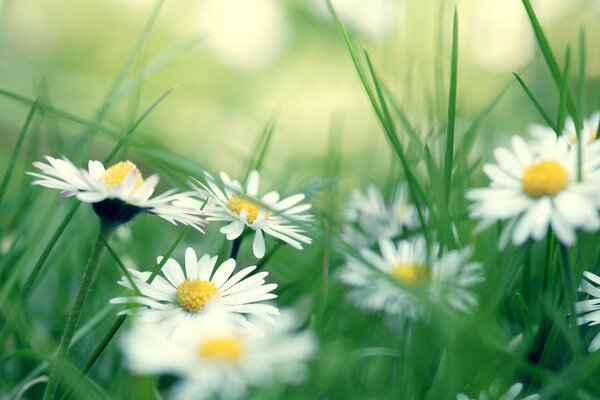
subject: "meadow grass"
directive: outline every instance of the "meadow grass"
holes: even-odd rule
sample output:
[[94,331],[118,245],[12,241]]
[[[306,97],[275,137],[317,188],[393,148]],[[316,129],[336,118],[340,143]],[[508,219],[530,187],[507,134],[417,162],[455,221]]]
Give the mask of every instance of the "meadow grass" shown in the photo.
[[[127,268],[153,271],[150,280],[157,275],[170,255],[182,261],[186,246],[224,259],[233,253],[240,266],[253,265],[270,272],[270,279],[278,284],[276,305],[295,309],[305,322],[302,327],[315,333],[319,347],[303,383],[296,386],[277,383],[250,391],[252,399],[454,399],[459,392],[474,396],[496,384],[504,390],[521,381],[525,394],[539,393],[543,399],[600,399],[600,354],[586,351],[597,330],[576,325],[577,287],[584,271],[600,271],[599,234],[578,232],[576,246],[566,247],[549,231],[545,239],[497,250],[502,223],[476,234],[464,194],[468,189],[483,185],[482,163],[491,156],[479,152],[483,126],[510,87],[521,87],[532,108],[559,135],[570,115],[580,133],[584,117],[599,104],[586,105],[586,35],[582,28],[576,56],[568,46],[561,66],[528,0],[522,0],[541,53],[556,87],[555,99],[538,98],[521,70],[466,126],[460,125],[459,56],[460,10],[454,10],[446,60],[441,52],[432,69],[437,78],[428,127],[425,133],[385,81],[367,50],[358,47],[330,3],[326,2],[341,34],[340,47],[344,44],[381,129],[371,135],[384,135],[393,159],[380,190],[391,196],[398,181],[406,181],[420,228],[405,231],[394,240],[407,240],[422,234],[429,246],[437,241],[440,253],[471,246],[485,273],[485,281],[475,286],[479,304],[470,314],[456,313],[372,267],[382,278],[421,299],[429,311],[428,317],[409,321],[378,311],[366,312],[347,300],[349,288],[336,280],[349,255],[361,259],[361,252],[340,237],[348,191],[344,186],[340,140],[342,128],[332,124],[325,162],[316,167],[320,175],[298,187],[294,186],[295,165],[281,166],[281,192],[306,193],[316,219],[304,225],[314,242],[301,252],[268,237],[266,256],[259,261],[253,256],[250,238],[229,243],[211,223],[203,235],[183,226],[173,226],[146,215],[135,219],[99,245],[109,250],[99,265],[98,278],[85,304],[55,399],[162,399],[176,380],[173,375],[137,375],[127,370],[118,344],[131,318],[116,315],[118,309],[107,301],[126,292],[114,284],[123,275],[132,280]],[[147,80],[166,63],[199,42],[200,36],[176,43],[148,62],[142,53],[163,4],[158,2],[92,119],[76,115],[45,97],[43,91],[35,99],[0,87],[0,96],[23,105],[27,112],[13,150],[9,152],[0,190],[2,254],[0,265],[0,392],[1,398],[41,398],[99,223],[90,206],[31,185],[31,179],[23,173],[45,154],[65,156],[82,166],[89,159],[102,159],[105,164],[118,159],[134,159],[142,169],[155,170],[173,187],[188,188],[190,177],[200,179],[208,165],[180,156],[157,144],[136,138],[136,134],[174,89],[168,88],[150,104],[139,104],[138,94]],[[265,164],[277,164],[277,155],[269,152],[272,137],[278,134],[277,120],[272,119],[254,140],[239,179],[245,180],[253,169],[261,171]],[[110,114],[127,100],[131,110],[139,110],[125,128],[115,128],[109,121]],[[53,135],[53,126],[65,125],[79,129],[74,135]],[[159,255],[166,257],[157,266],[154,259]]]

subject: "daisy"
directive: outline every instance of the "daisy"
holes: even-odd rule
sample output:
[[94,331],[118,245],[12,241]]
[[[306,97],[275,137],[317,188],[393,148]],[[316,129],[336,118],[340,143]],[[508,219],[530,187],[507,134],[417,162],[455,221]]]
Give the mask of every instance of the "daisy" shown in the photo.
[[[181,340],[175,340],[153,323],[138,322],[123,340],[122,347],[127,365],[136,373],[170,373],[182,379],[175,387],[171,397],[176,399],[233,398],[247,398],[247,387],[265,386],[275,381],[298,384],[304,380],[307,374],[305,363],[316,351],[316,341],[310,332],[296,332],[297,322],[293,316],[284,311],[275,326],[264,327],[266,335],[261,337],[237,334],[224,315],[214,317],[200,329],[189,329]],[[265,324],[262,320],[257,324]]]
[[514,136],[512,140],[512,151],[502,148],[495,149],[494,155],[498,164],[484,164],[484,171],[491,180],[490,187],[470,190],[465,197],[474,202],[470,208],[470,217],[482,220],[476,230],[482,229],[498,221],[508,220],[499,241],[499,248],[504,248],[510,239],[516,245],[523,244],[529,237],[538,240],[544,237],[549,227],[553,229],[559,241],[566,245],[573,245],[576,238],[575,231],[579,228],[589,232],[597,230],[600,226],[600,220],[597,210],[600,206],[600,199],[597,195],[600,185],[600,142],[595,142],[583,147],[583,159],[581,163],[582,181],[577,180],[578,163],[576,146],[570,147],[564,139],[553,137],[542,139],[537,146],[538,151],[532,151],[521,137]]
[[477,303],[477,298],[468,288],[484,280],[481,265],[468,261],[471,255],[471,250],[467,248],[448,252],[437,258],[438,246],[434,244],[428,253],[425,239],[421,237],[411,241],[402,241],[395,245],[392,241],[385,239],[379,241],[379,252],[364,249],[360,251],[362,259],[351,257],[338,276],[342,282],[353,287],[349,295],[349,299],[364,309],[383,310],[390,315],[401,315],[414,319],[424,314],[426,306],[419,296],[419,291],[431,300],[463,312],[469,312]]
[[[157,274],[151,282],[147,283],[151,273],[129,269],[132,280],[140,294],[134,296],[113,298],[109,302],[113,304],[135,304],[143,306],[122,311],[118,314],[136,314],[141,319],[159,322],[177,337],[190,324],[200,324],[215,314],[224,313],[231,314],[240,328],[261,334],[253,325],[248,323],[244,315],[251,314],[273,323],[272,315],[278,315],[278,309],[262,302],[277,297],[272,292],[278,285],[264,283],[268,272],[261,272],[248,276],[258,267],[254,266],[246,267],[233,275],[237,262],[233,259],[227,259],[216,268],[217,256],[204,255],[198,260],[193,248],[187,248],[185,254],[185,269],[175,259],[168,259],[161,270],[163,276]],[[128,277],[122,277],[118,284],[134,291],[134,289]],[[157,263],[162,262],[162,257],[158,257]]]
[[144,180],[141,173],[135,164],[130,161],[123,161],[106,168],[98,161],[89,161],[87,170],[78,168],[66,158],[60,159],[46,156],[48,163],[36,162],[32,164],[42,172],[27,172],[37,178],[33,184],[61,190],[61,194],[65,197],[75,196],[80,201],[92,204],[93,209],[103,222],[112,225],[118,225],[129,221],[142,211],[154,214],[174,224],[179,223],[190,226],[201,231],[205,221],[200,217],[201,213],[198,209],[189,207],[187,203],[191,198],[190,194],[178,193],[173,189],[150,199],[159,180],[159,175],[153,175]]
[[228,240],[234,240],[240,237],[247,227],[255,232],[253,242],[253,253],[258,258],[262,258],[265,253],[265,243],[263,232],[283,241],[297,249],[302,249],[302,243],[311,244],[311,239],[303,234],[305,229],[293,223],[310,221],[312,216],[303,213],[311,208],[311,204],[299,204],[306,197],[302,194],[293,195],[280,200],[279,193],[272,191],[258,198],[259,174],[256,170],[249,174],[245,192],[238,181],[230,179],[226,173],[221,172],[220,176],[222,183],[221,187],[210,174],[205,173],[206,184],[200,182],[201,188],[196,188],[200,197],[208,201],[204,210],[208,221],[221,221],[229,223],[220,229],[221,233],[225,234]]
[[[525,396],[520,393],[523,391],[523,384],[517,383],[512,386],[504,393],[500,393],[500,387],[496,381],[489,389],[490,390],[480,392],[478,399],[481,400],[537,400],[541,398],[539,394],[534,394]],[[457,395],[457,400],[476,400],[462,393]]]
[[373,186],[368,187],[366,191],[355,189],[352,193],[349,201],[344,211],[344,218],[348,223],[342,227],[342,237],[345,242],[360,247],[368,247],[382,238],[392,239],[407,229],[411,229],[418,226],[417,216],[415,208],[408,200],[408,187],[403,183],[398,185],[394,198],[391,203],[386,203],[380,191]]
[[[591,296],[591,299],[577,302],[575,305],[576,313],[581,314],[577,319],[578,325],[588,324],[590,326],[594,326],[600,324],[600,286],[595,286],[592,284],[600,285],[600,277],[588,271],[584,271],[584,278],[579,287],[579,291],[587,294]],[[588,352],[594,352],[600,349],[600,333],[595,336],[588,348]]]
[[[600,126],[600,110],[588,118],[584,119],[582,129],[580,134],[583,139],[583,143],[591,143],[597,139],[599,124]],[[576,127],[572,117],[568,117],[565,121],[565,126],[562,135],[568,142],[571,145],[576,145],[578,137]],[[550,137],[555,137],[556,133],[550,128],[546,126],[537,124],[534,124],[530,126],[529,130],[532,136],[538,139],[544,139]]]

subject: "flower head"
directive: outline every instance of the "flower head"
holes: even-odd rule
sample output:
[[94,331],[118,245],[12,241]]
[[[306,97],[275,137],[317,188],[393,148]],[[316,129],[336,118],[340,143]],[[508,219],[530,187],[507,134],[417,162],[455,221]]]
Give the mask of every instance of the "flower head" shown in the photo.
[[265,244],[263,232],[283,241],[297,249],[302,249],[302,243],[311,243],[311,239],[304,235],[304,228],[293,223],[310,221],[312,217],[304,213],[311,208],[311,204],[299,204],[306,197],[302,194],[293,195],[281,200],[279,193],[272,191],[258,198],[259,174],[256,170],[249,174],[245,192],[239,181],[229,179],[228,175],[222,172],[220,176],[222,183],[221,187],[210,174],[206,173],[206,184],[200,182],[201,188],[196,188],[199,194],[207,203],[204,209],[208,221],[216,221],[229,222],[220,231],[229,240],[234,240],[241,236],[247,227],[254,231],[253,252],[257,258],[262,258],[265,253]]
[[48,164],[36,161],[33,165],[42,172],[27,172],[38,179],[32,183],[54,189],[59,189],[64,197],[76,196],[82,202],[91,203],[94,210],[103,222],[116,225],[130,221],[140,212],[146,212],[155,214],[174,224],[179,223],[191,226],[201,231],[205,221],[200,217],[201,211],[189,205],[192,199],[190,195],[185,193],[177,193],[173,189],[151,199],[155,188],[159,181],[158,175],[153,175],[144,180],[142,174],[135,164],[130,161],[123,161],[106,168],[98,161],[89,161],[87,170],[78,168],[66,158],[58,159],[47,156]]
[[411,241],[402,241],[395,245],[391,240],[383,239],[379,242],[379,252],[366,249],[361,250],[362,259],[350,257],[345,267],[338,276],[342,282],[353,287],[349,295],[350,299],[359,306],[366,309],[385,310],[388,314],[405,316],[411,318],[418,318],[426,312],[426,304],[418,295],[419,290],[430,300],[463,312],[469,312],[477,303],[477,297],[468,290],[473,285],[482,281],[483,276],[480,264],[468,261],[471,255],[471,249],[450,251],[437,258],[437,246],[433,245],[428,254],[426,241],[422,237]]
[[344,212],[345,219],[348,223],[342,227],[343,240],[355,246],[366,247],[372,245],[382,238],[391,239],[400,234],[406,229],[415,228],[418,224],[415,207],[408,202],[408,187],[403,183],[398,185],[392,203],[387,203],[378,189],[373,186],[368,187],[366,191],[355,189],[352,193]]
[[[576,303],[575,306],[576,312],[581,315],[577,319],[578,325],[585,325],[594,326],[600,324],[600,277],[588,271],[584,271],[584,278],[579,287],[580,292],[588,294],[591,298]],[[600,349],[600,333],[595,336],[588,348],[588,352],[594,352]]]
[[[129,303],[143,306],[122,311],[121,313],[134,313],[142,319],[157,321],[163,324],[164,329],[172,331],[176,337],[185,330],[187,325],[192,323],[197,325],[217,314],[223,313],[230,314],[240,329],[260,333],[253,325],[248,323],[244,315],[251,314],[272,322],[271,315],[278,315],[278,309],[263,302],[277,297],[271,292],[276,288],[277,284],[265,284],[264,278],[269,274],[263,271],[250,276],[257,266],[247,267],[233,275],[237,263],[232,259],[228,259],[215,269],[217,258],[204,255],[198,260],[193,248],[187,248],[185,255],[185,269],[175,259],[168,259],[162,269],[163,276],[158,275],[148,284],[152,272],[141,272],[133,269],[129,270],[133,282],[140,295],[128,297],[117,297],[109,301],[114,304]],[[118,284],[132,290],[133,286],[127,277],[122,277]],[[159,256],[158,263],[163,260]]]
[[[247,388],[266,385],[274,381],[282,381],[292,383],[301,383],[306,375],[305,362],[315,353],[316,345],[313,335],[308,332],[295,332],[297,323],[292,314],[284,311],[275,326],[265,326],[265,337],[240,335],[234,330],[225,315],[215,316],[202,325],[202,330],[191,326],[180,339],[175,339],[153,323],[137,322],[121,344],[129,368],[138,373],[170,373],[182,378],[180,383],[174,388],[173,399],[201,399],[214,397],[225,398],[237,398],[245,396]],[[265,321],[256,321],[260,326]]]
[[474,202],[470,209],[470,216],[481,220],[478,229],[486,227],[497,221],[508,220],[500,239],[499,247],[503,248],[511,238],[515,245],[523,244],[529,237],[538,240],[544,237],[549,227],[552,228],[560,242],[566,245],[572,245],[576,240],[575,230],[595,231],[600,227],[600,220],[597,210],[600,206],[600,199],[597,195],[600,184],[600,141],[583,146],[581,165],[581,179],[578,179],[578,160],[576,147],[569,147],[564,139],[553,137],[544,138],[535,146],[536,150],[532,150],[520,137],[515,136],[512,140],[512,151],[500,147],[493,152],[498,164],[485,164],[484,171],[491,180],[490,187],[471,190],[465,196]]

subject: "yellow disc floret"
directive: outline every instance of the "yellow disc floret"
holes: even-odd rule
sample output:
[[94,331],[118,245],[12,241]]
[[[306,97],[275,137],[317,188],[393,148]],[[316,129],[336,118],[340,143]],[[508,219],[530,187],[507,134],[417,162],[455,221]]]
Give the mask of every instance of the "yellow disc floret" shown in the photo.
[[102,176],[101,178],[109,189],[116,185],[122,184],[130,173],[133,171],[137,172],[137,179],[134,188],[135,191],[142,185],[143,181],[143,177],[141,173],[135,164],[128,160],[119,162],[109,167]]
[[532,197],[552,196],[558,193],[568,184],[568,174],[563,165],[555,161],[549,160],[545,160],[531,165],[525,169],[522,179],[522,186],[524,191]]
[[198,350],[199,354],[203,357],[218,361],[233,362],[237,361],[241,357],[243,350],[243,345],[240,339],[235,336],[231,336],[227,337],[211,338],[202,342]]
[[[239,215],[240,215],[241,211],[245,209],[247,216],[247,221],[250,223],[254,223],[257,217],[260,210],[260,206],[253,202],[247,199],[237,196],[233,196],[228,200],[227,207],[232,211]],[[267,211],[264,216],[268,217],[269,213]]]
[[199,279],[187,279],[178,286],[176,292],[176,303],[187,311],[196,311],[202,309],[211,298],[220,296],[220,293],[217,287],[211,282]]
[[416,263],[409,262],[407,263],[401,263],[395,266],[390,272],[393,277],[404,283],[408,285],[413,285],[418,282],[423,275],[424,270],[425,272],[425,267],[421,265]]

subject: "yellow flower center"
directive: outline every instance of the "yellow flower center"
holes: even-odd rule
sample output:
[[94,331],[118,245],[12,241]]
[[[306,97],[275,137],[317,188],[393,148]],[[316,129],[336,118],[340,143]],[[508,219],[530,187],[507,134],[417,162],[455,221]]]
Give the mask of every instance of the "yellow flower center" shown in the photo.
[[545,160],[534,164],[528,167],[525,171],[522,178],[522,186],[524,191],[532,197],[538,197],[552,195],[559,193],[568,183],[568,174],[565,168],[559,162]]
[[234,336],[229,337],[213,338],[203,341],[199,347],[198,351],[201,356],[207,358],[218,361],[233,362],[237,361],[241,357],[243,350],[243,346],[240,339]]
[[220,293],[217,287],[211,282],[199,279],[187,279],[178,286],[176,292],[176,303],[188,311],[196,311],[204,307],[209,300],[214,297],[219,297]]
[[119,162],[109,167],[105,172],[101,178],[109,189],[116,185],[122,184],[125,180],[128,175],[133,171],[137,171],[137,180],[133,189],[136,190],[142,185],[143,181],[143,177],[141,173],[135,164],[128,160]]
[[390,274],[395,278],[404,283],[408,285],[413,285],[418,282],[423,275],[425,269],[422,265],[415,263],[410,262],[406,263],[401,263],[397,265],[391,270]]
[[[236,196],[233,196],[228,200],[227,207],[232,211],[239,215],[240,215],[241,211],[245,209],[247,216],[247,221],[250,223],[254,223],[257,217],[260,210],[260,206],[253,202],[244,198]],[[265,218],[269,216],[268,210],[265,214]]]

